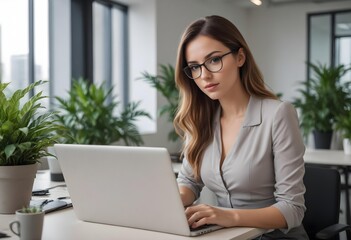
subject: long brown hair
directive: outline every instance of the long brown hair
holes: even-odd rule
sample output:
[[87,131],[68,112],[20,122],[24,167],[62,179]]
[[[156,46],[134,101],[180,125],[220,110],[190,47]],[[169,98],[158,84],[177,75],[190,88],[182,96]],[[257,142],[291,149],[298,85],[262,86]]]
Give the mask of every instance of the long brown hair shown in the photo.
[[199,35],[204,35],[221,42],[227,47],[232,50],[236,50],[242,48],[246,58],[244,65],[240,69],[240,76],[241,82],[245,90],[248,94],[264,98],[271,98],[275,99],[276,97],[272,92],[266,89],[261,72],[258,68],[245,40],[235,25],[225,18],[218,16],[209,16],[198,20],[189,25],[183,34],[179,45],[175,75],[175,80],[180,92],[180,101],[177,113],[174,120],[175,127],[179,135],[185,140],[183,146],[183,153],[192,167],[193,171],[194,177],[200,179],[200,167],[204,151],[213,140],[213,117],[219,106],[219,101],[210,99],[197,86],[194,81],[186,76],[183,70],[187,65],[185,57],[185,50],[189,42]]

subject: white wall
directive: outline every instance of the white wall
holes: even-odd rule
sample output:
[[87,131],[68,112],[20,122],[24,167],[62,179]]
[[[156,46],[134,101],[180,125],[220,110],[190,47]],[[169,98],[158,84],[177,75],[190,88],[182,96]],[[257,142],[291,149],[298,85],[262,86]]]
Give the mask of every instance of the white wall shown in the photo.
[[129,70],[130,98],[134,101],[141,101],[140,109],[144,110],[151,114],[153,120],[151,120],[144,118],[137,123],[140,131],[144,133],[148,131],[156,132],[156,125],[153,121],[157,118],[156,90],[150,87],[145,81],[137,79],[141,77],[141,73],[146,71],[151,74],[156,74],[157,65],[156,60],[157,49],[156,28],[156,12],[155,0],[133,0],[129,7],[129,14],[128,19],[129,23],[129,63],[130,61]]
[[283,93],[283,99],[289,101],[298,96],[296,89],[299,88],[298,82],[306,80],[307,43],[307,14],[334,10],[351,9],[351,2],[347,1],[340,1],[340,2],[317,4],[312,3],[296,4],[272,7],[264,6],[260,8],[253,8],[248,11],[248,42],[259,66],[263,73],[267,83],[274,91]]

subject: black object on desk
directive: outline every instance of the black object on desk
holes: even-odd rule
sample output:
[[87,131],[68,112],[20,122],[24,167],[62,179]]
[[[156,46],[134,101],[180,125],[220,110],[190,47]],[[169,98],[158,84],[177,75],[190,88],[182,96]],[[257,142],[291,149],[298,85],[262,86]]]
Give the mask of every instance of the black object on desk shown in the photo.
[[45,196],[50,194],[49,190],[52,189],[59,187],[66,187],[66,184],[60,184],[62,185],[58,185],[51,187],[43,189],[33,189],[32,192],[32,196]]
[[1,232],[0,233],[0,238],[6,238],[11,237],[5,233]]
[[31,200],[30,205],[42,208],[42,210],[46,213],[55,212],[53,211],[61,210],[67,208],[72,207],[72,203],[61,200],[42,199],[40,200]]
[[32,196],[45,196],[50,194],[48,189],[40,189],[38,190],[33,190],[32,192]]

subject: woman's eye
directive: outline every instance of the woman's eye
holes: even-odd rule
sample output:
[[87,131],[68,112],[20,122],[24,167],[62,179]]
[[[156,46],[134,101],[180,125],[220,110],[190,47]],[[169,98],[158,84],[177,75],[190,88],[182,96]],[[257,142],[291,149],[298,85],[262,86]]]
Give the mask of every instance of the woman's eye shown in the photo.
[[199,69],[199,65],[192,65],[188,67],[192,70],[190,71],[197,71]]
[[222,58],[218,57],[214,57],[210,59],[210,63],[213,64],[215,64],[221,61],[219,60]]

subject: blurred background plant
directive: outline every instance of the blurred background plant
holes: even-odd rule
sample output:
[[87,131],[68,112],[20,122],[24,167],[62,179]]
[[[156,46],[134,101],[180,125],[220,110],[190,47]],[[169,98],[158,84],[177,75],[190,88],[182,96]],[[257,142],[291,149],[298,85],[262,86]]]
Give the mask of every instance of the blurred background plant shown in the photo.
[[300,123],[305,139],[312,131],[315,136],[315,143],[318,139],[316,137],[316,133],[328,133],[331,139],[331,134],[334,130],[337,116],[341,116],[346,114],[347,108],[351,103],[350,87],[351,81],[341,81],[341,79],[351,68],[343,65],[334,66],[329,66],[318,63],[316,64],[308,63],[308,65],[313,71],[313,77],[301,83],[304,86],[298,90],[301,94],[301,98],[296,98],[293,103],[300,111]]
[[[159,116],[167,116],[167,121],[172,124],[178,107],[179,96],[179,92],[176,86],[175,81],[175,74],[174,67],[168,63],[167,65],[159,64],[161,75],[153,75],[147,72],[143,72],[141,78],[147,82],[159,92],[167,100],[167,104],[165,104],[159,108],[158,113]],[[178,141],[179,137],[174,128],[168,133],[168,139],[173,142]]]
[[69,96],[67,100],[60,97],[56,97],[58,103],[57,108],[58,112],[55,116],[58,122],[65,128],[58,133],[62,138],[60,142],[67,143],[87,144],[108,145],[117,142],[122,141],[127,145],[141,145],[143,141],[139,132],[134,122],[141,117],[151,118],[147,112],[139,109],[139,102],[132,102],[127,105],[125,109],[118,113],[117,108],[119,103],[115,101],[115,97],[112,95],[113,87],[106,88],[104,83],[98,86],[81,78],[73,81],[71,90],[68,92]]

